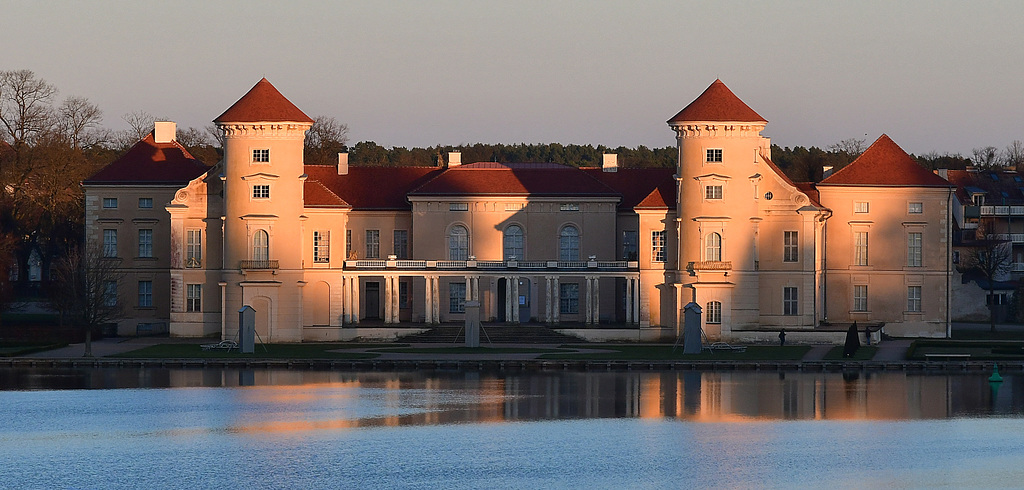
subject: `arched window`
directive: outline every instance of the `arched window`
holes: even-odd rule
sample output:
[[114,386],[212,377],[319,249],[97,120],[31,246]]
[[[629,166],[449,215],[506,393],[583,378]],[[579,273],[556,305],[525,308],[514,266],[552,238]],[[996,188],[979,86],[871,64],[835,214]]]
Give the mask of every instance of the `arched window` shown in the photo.
[[454,225],[450,230],[448,239],[449,249],[449,260],[467,260],[469,254],[468,235],[468,231],[463,225]]
[[559,240],[559,249],[560,253],[559,260],[564,261],[579,261],[579,234],[578,230],[575,226],[569,225],[561,229]]
[[722,318],[722,306],[721,302],[715,301],[709,301],[706,306],[705,318],[707,324],[721,324]]
[[269,259],[269,238],[268,233],[264,230],[257,230],[253,238],[253,260],[265,261]]
[[721,236],[717,233],[711,233],[706,236],[705,242],[705,261],[722,261]]
[[510,225],[504,229],[503,244],[503,259],[507,260],[514,256],[518,260],[524,260],[523,239],[523,229],[518,225]]

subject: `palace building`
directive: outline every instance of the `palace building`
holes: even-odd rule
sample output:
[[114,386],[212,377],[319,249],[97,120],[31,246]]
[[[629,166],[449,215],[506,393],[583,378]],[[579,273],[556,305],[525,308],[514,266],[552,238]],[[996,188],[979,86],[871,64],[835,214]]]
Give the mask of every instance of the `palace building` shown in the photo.
[[884,134],[852,164],[816,183],[791,182],[771,161],[769,138],[760,135],[768,122],[717,81],[668,121],[678,144],[679,158],[676,168],[624,168],[608,153],[601,168],[579,168],[546,163],[461,162],[460,153],[450,153],[446,165],[433,167],[349,167],[346,153],[332,166],[304,165],[302,142],[313,121],[264,78],[213,121],[224,137],[223,160],[207,168],[175,141],[175,123],[157,121],[153,133],[85,182],[87,246],[109,260],[118,260],[123,274],[108,285],[109,301],[121,302],[127,313],[117,327],[121,335],[167,329],[171,335],[236,337],[239,308],[249,304],[257,313],[257,331],[263,341],[285,342],[391,338],[446,322],[463,322],[466,301],[479,301],[482,320],[507,324],[543,324],[588,339],[672,340],[680,333],[683,307],[693,302],[701,307],[703,327],[710,340],[769,340],[784,327],[793,339],[840,339],[853,321],[882,326],[889,335],[940,337],[948,332],[950,277],[950,184],[920,166]]

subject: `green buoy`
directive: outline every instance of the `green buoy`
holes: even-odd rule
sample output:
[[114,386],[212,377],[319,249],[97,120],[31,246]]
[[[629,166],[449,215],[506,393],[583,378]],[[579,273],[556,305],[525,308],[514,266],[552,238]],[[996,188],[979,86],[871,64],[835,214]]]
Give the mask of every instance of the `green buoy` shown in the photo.
[[993,373],[988,379],[989,382],[998,383],[1004,381],[998,371],[998,367],[995,363],[993,366]]

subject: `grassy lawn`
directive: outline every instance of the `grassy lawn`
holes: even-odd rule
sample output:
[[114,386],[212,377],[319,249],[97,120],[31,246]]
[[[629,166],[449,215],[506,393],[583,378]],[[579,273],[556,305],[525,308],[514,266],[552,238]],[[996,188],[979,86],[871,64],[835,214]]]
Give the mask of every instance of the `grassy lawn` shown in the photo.
[[552,353],[564,352],[559,349],[528,348],[506,347],[480,347],[476,348],[461,346],[463,347],[410,348],[392,348],[390,347],[373,349],[374,352],[389,353],[437,354],[519,354]]
[[0,343],[0,357],[10,357],[34,353],[63,347],[67,345],[62,343],[55,344],[51,343]]
[[[871,360],[877,351],[877,347],[871,346],[861,346],[849,360]],[[843,360],[843,354],[844,346],[835,346],[822,358],[825,360]]]
[[811,346],[748,346],[744,352],[710,352],[706,351],[699,354],[684,355],[680,346],[674,353],[671,345],[612,345],[592,344],[583,345],[562,346],[575,348],[608,350],[613,352],[597,353],[556,353],[541,355],[540,359],[577,360],[784,360],[791,361],[800,360],[810,350]]
[[332,351],[392,346],[397,344],[356,344],[310,343],[308,344],[276,344],[256,345],[254,354],[243,354],[237,351],[204,351],[199,344],[162,344],[146,347],[133,351],[110,357],[127,358],[195,358],[202,359],[207,358],[214,359],[370,359],[379,357],[379,354],[371,353],[343,352],[332,352]]
[[952,335],[952,340],[983,340],[1006,341],[1024,341],[1024,332],[1014,331],[1000,331],[998,326],[997,331],[993,333],[987,329],[983,330],[953,330]]

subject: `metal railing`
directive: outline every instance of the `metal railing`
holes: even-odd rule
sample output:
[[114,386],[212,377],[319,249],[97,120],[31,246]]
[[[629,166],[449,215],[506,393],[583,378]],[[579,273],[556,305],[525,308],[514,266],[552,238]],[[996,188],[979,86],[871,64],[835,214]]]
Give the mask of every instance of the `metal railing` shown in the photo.
[[239,264],[239,268],[245,270],[274,270],[279,269],[279,261],[275,259],[271,259],[269,260],[241,260]]

